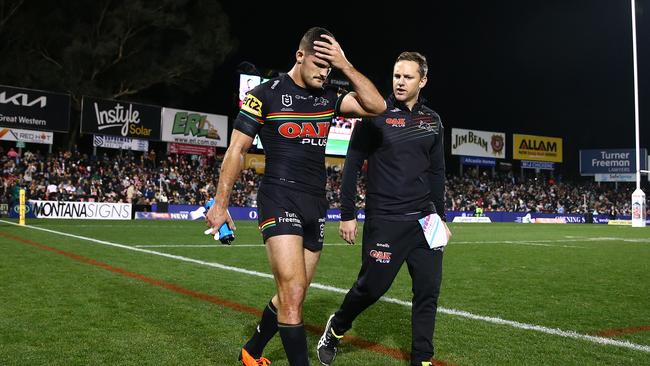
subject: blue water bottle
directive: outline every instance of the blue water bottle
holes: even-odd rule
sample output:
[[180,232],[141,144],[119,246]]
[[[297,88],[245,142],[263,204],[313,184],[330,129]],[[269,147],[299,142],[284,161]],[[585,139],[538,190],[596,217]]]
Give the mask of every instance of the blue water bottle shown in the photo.
[[[234,232],[228,227],[227,223],[223,223],[220,227],[218,233],[214,235],[216,240],[217,235],[220,242],[225,245],[230,245],[234,240]],[[204,207],[205,207],[206,213],[214,203],[214,197],[207,201]]]

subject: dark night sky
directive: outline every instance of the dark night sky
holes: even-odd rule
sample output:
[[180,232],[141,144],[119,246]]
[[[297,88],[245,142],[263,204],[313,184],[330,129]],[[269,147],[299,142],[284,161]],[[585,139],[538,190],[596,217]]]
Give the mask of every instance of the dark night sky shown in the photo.
[[[375,83],[383,94],[390,92],[390,80],[394,59],[403,49],[423,52],[429,60],[429,83],[423,92],[431,107],[440,113],[449,134],[452,127],[507,132],[507,157],[511,159],[511,133],[537,134],[564,138],[564,163],[560,170],[573,177],[578,171],[578,150],[588,148],[634,148],[632,45],[630,3],[624,0],[542,1],[522,1],[502,0],[497,2],[477,1],[427,1],[382,3],[346,9],[345,5],[353,2],[320,3],[316,2],[270,2],[262,3],[228,2],[223,5],[230,18],[232,34],[239,42],[236,52],[220,67],[207,93],[197,100],[203,110],[233,115],[232,102],[236,65],[243,61],[251,62],[259,68],[286,71],[291,67],[299,38],[306,29],[315,25],[324,26],[334,33],[352,63]],[[650,84],[647,76],[650,71],[650,21],[642,9],[650,9],[650,0],[639,0],[637,4],[637,35],[639,42],[639,63],[641,138],[641,147],[650,147],[650,128],[646,122],[649,117]],[[451,159],[447,167],[457,169],[457,160]]]

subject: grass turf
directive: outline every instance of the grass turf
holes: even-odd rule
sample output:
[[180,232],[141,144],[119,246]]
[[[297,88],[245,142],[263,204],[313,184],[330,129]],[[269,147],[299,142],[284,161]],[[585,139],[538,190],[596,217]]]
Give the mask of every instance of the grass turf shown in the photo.
[[[240,308],[224,306],[189,296],[24,243],[28,240],[199,293],[228,301],[249,309],[262,309],[275,290],[271,279],[156,255],[12,225],[0,221],[0,288],[4,306],[0,307],[0,365],[170,365],[235,365],[238,350],[255,328],[257,316]],[[650,229],[591,225],[450,224],[455,236],[445,252],[443,286],[439,305],[444,308],[585,334],[606,330],[650,325]],[[462,317],[439,312],[435,338],[436,358],[455,365],[570,365],[603,364],[629,365],[650,364],[650,352],[596,343]],[[110,221],[30,220],[29,225],[129,246],[169,245],[142,249],[269,274],[269,265],[254,222],[238,222],[237,238],[232,247],[222,246],[202,234],[202,223],[185,221]],[[380,301],[359,318],[349,334],[387,347],[410,350],[410,308]],[[356,278],[360,260],[360,246],[347,246],[338,238],[336,222],[327,224],[325,249],[314,282],[347,290]],[[320,327],[341,302],[344,294],[311,288],[305,303],[305,323]],[[345,343],[335,365],[407,365],[405,361]],[[405,267],[386,296],[405,301],[410,300],[410,279]],[[288,365],[278,336],[268,346],[265,355],[277,365]],[[615,337],[640,345],[650,345],[650,331],[640,331]],[[318,336],[310,333],[308,341],[313,364]]]

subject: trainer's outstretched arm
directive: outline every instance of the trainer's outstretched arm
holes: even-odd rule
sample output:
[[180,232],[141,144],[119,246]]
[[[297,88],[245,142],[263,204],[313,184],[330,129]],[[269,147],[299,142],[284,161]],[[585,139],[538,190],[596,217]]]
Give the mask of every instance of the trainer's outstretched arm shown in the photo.
[[230,144],[224,156],[221,168],[214,205],[209,210],[206,218],[210,226],[216,230],[226,221],[230,228],[234,230],[235,226],[233,221],[227,213],[227,210],[233,186],[242,169],[244,157],[246,153],[252,144],[253,138],[237,130],[233,130]]

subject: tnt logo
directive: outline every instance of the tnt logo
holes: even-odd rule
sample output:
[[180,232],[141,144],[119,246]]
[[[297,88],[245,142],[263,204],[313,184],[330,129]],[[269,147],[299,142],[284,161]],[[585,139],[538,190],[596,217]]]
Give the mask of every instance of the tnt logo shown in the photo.
[[316,146],[325,146],[330,124],[330,122],[319,122],[315,124],[311,122],[304,122],[300,124],[295,122],[286,122],[278,127],[278,131],[283,137],[292,139],[299,137],[301,138],[301,144],[308,144]]
[[386,124],[390,125],[393,127],[404,127],[406,123],[406,119],[404,118],[386,118],[385,120]]
[[388,252],[375,250],[371,250],[369,254],[371,257],[375,258],[377,262],[382,263],[386,263],[384,264],[390,263],[392,253]]

